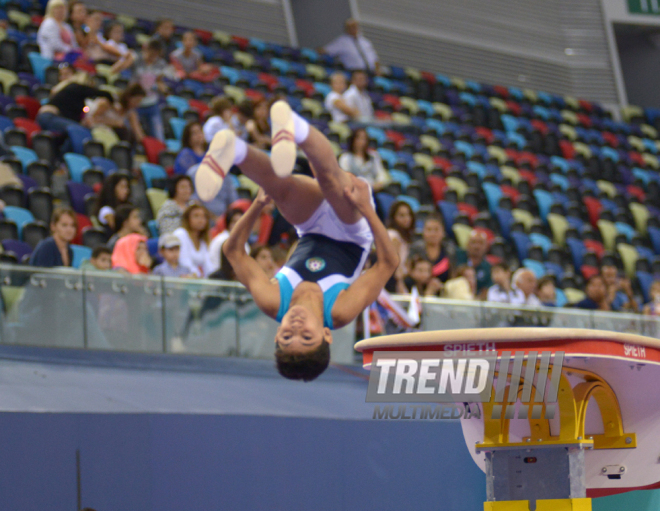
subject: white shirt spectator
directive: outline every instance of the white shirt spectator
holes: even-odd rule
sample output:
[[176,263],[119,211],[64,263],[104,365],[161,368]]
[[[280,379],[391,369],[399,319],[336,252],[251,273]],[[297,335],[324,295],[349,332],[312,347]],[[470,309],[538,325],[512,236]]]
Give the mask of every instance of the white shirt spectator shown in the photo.
[[488,288],[487,298],[486,300],[490,302],[503,303],[515,305],[523,305],[525,302],[525,298],[524,294],[521,290],[513,288],[506,292],[500,285],[496,284]]
[[210,260],[208,247],[205,241],[200,241],[199,249],[196,249],[187,231],[182,226],[173,232],[179,239],[181,243],[180,248],[179,265],[183,267],[190,268],[197,277],[208,277],[214,270]]
[[373,188],[374,185],[385,186],[390,182],[390,178],[387,172],[384,168],[379,154],[375,151],[369,151],[370,158],[366,161],[360,156],[348,152],[344,153],[340,156],[338,161],[339,165],[342,169],[366,180]]
[[360,34],[355,38],[348,34],[344,33],[324,47],[326,53],[339,59],[346,69],[351,70],[367,70],[371,72],[375,72],[378,56],[370,41]]
[[374,117],[374,112],[371,99],[366,92],[361,92],[355,85],[351,85],[343,94],[343,98],[347,105],[358,110],[359,112],[359,121],[366,122],[372,121]]
[[[221,249],[224,242],[228,239],[230,234],[228,230],[224,230],[215,237],[213,239],[210,244],[209,249],[209,257],[212,265],[215,271],[221,268]],[[246,242],[245,247],[246,252],[249,253],[250,251],[250,246]]]
[[61,27],[55,19],[47,17],[40,25],[37,35],[37,42],[40,48],[40,52],[42,56],[48,59],[53,59],[57,53],[68,53],[76,47],[76,40],[72,28],[67,23],[63,23]]
[[348,114],[347,115],[334,105],[335,101],[342,99],[342,95],[335,91],[331,91],[326,97],[324,103],[325,109],[331,114],[333,122],[338,122],[343,123],[349,120]]
[[204,123],[203,130],[206,142],[210,143],[216,133],[224,129],[228,129],[231,127],[219,116],[212,116]]

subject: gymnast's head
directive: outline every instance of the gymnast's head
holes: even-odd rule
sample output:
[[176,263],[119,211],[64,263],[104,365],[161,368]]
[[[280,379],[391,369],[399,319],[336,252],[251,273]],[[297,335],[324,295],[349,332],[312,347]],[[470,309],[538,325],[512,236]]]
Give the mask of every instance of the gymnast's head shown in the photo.
[[312,312],[308,307],[301,305],[293,305],[283,317],[275,338],[276,350],[275,355],[277,368],[280,374],[289,379],[311,381],[318,377],[328,366],[330,358],[330,345],[332,341],[332,335],[330,329],[323,326],[323,318]]

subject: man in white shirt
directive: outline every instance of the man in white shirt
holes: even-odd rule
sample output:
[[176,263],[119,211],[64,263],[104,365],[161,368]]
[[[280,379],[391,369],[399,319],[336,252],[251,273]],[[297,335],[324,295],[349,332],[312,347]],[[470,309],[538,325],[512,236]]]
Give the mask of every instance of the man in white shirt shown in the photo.
[[339,36],[323,48],[322,51],[334,57],[338,58],[345,68],[351,71],[358,70],[363,70],[371,73],[380,74],[380,66],[377,54],[370,41],[360,34],[359,25],[355,19],[348,19],[345,23],[345,33]]
[[520,292],[523,300],[520,304],[521,305],[536,307],[542,306],[542,304],[535,294],[537,286],[537,278],[532,270],[525,268],[519,268],[514,274],[512,280],[514,290]]
[[352,76],[351,85],[342,96],[347,106],[358,111],[358,116],[354,119],[363,122],[371,122],[374,118],[374,112],[371,99],[367,93],[368,77],[364,71],[354,71]]
[[324,103],[325,108],[332,116],[333,122],[346,122],[351,119],[359,117],[358,110],[347,105],[342,95],[346,91],[347,85],[346,77],[343,72],[334,72],[330,78],[330,83],[332,90],[326,97]]

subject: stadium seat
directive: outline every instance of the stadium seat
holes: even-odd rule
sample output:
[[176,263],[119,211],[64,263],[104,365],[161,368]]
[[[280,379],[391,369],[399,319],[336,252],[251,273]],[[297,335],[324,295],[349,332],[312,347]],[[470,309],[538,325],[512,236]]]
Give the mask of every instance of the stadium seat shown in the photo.
[[614,223],[610,221],[606,220],[598,220],[597,225],[601,235],[603,242],[604,247],[608,250],[613,251],[615,248],[615,242],[617,234],[617,230]]
[[49,189],[45,188],[34,188],[29,191],[27,197],[28,210],[33,214],[34,218],[47,224],[50,223],[51,216],[53,209],[53,197]]
[[21,162],[24,172],[30,164],[38,160],[37,154],[32,150],[28,148],[24,147],[16,146],[11,146],[10,148],[15,157]]
[[160,152],[166,149],[166,145],[158,139],[151,137],[144,137],[142,142],[148,162],[152,164],[158,164],[158,159]]
[[140,165],[140,169],[145,183],[146,188],[152,188],[154,184],[154,180],[159,180],[164,186],[164,182],[167,178],[167,174],[165,170],[160,165],[149,163],[144,163]]
[[176,140],[181,141],[182,136],[183,132],[186,122],[184,119],[176,117],[177,118],[171,118],[169,121],[173,133]]
[[147,225],[152,238],[158,238],[159,234],[159,229],[158,222],[155,220],[151,220],[147,222]]
[[65,153],[64,159],[68,169],[71,180],[79,183],[83,183],[83,173],[87,170],[92,168],[92,163],[87,157],[81,154],[69,153]]
[[459,224],[455,223],[452,227],[452,231],[456,240],[457,244],[460,248],[465,250],[471,233],[473,229],[469,225]]
[[638,257],[638,253],[634,246],[627,244],[623,243],[619,243],[616,248],[621,258],[625,272],[629,278],[633,278],[635,274],[635,267]]
[[495,213],[495,217],[496,217],[500,228],[500,232],[506,240],[510,240],[510,228],[514,221],[514,217],[510,211],[500,208],[498,208]]
[[586,298],[586,294],[582,291],[578,289],[572,288],[564,288],[563,291],[568,304],[571,305],[578,303]]
[[20,262],[27,256],[31,255],[33,248],[30,244],[22,241],[11,239],[6,239],[2,241],[2,247],[5,252],[12,252],[16,257],[19,262]]
[[547,218],[548,223],[552,234],[554,243],[560,246],[564,246],[565,242],[565,235],[568,228],[569,224],[566,218],[558,214],[550,213]]
[[538,261],[530,259],[525,259],[523,262],[523,266],[533,271],[537,279],[539,279],[546,275],[546,270],[544,264]]
[[108,242],[108,236],[105,230],[100,228],[92,227],[87,227],[83,229],[82,236],[82,244],[87,247],[94,249],[96,246],[103,245]]
[[629,203],[629,208],[632,214],[635,224],[636,230],[645,235],[647,231],[647,224],[649,216],[649,212],[647,207],[642,204],[634,202]]
[[543,250],[545,256],[547,256],[548,252],[552,245],[552,241],[546,236],[542,234],[536,233],[531,233],[529,236],[531,243],[535,245],[541,246]]
[[86,196],[94,193],[92,188],[82,183],[72,181],[68,181],[66,184],[69,201],[75,212],[83,215],[87,212],[85,200]]
[[84,142],[87,140],[92,139],[92,133],[88,129],[78,125],[72,125],[67,127],[67,132],[73,148],[73,152],[81,155],[84,154]]
[[493,183],[485,182],[482,186],[488,205],[489,210],[493,215],[499,207],[499,202],[502,197],[502,193],[499,185]]
[[168,196],[167,192],[163,190],[156,188],[150,188],[146,190],[146,195],[149,201],[149,202],[154,219],[156,217],[163,203],[167,200]]
[[104,175],[108,175],[119,170],[115,162],[107,158],[103,157],[96,156],[91,158],[90,158],[92,166],[99,169],[103,171]]
[[35,220],[35,219],[31,212],[25,208],[10,206],[6,206],[3,211],[5,218],[12,221],[16,224],[18,237],[20,239],[22,236],[22,229],[24,225]]
[[519,260],[524,261],[527,257],[529,248],[531,243],[527,234],[518,232],[512,232],[511,235],[516,252]]
[[73,254],[73,259],[71,263],[71,267],[78,269],[84,261],[90,259],[92,254],[92,248],[86,246],[70,244]]

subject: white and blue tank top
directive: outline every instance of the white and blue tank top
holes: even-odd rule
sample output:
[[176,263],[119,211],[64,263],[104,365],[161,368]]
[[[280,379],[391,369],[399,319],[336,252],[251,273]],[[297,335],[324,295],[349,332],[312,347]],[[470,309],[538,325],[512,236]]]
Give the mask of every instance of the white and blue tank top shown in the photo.
[[283,268],[275,276],[279,283],[280,295],[280,305],[276,320],[280,322],[289,309],[293,291],[303,281],[318,283],[323,293],[323,306],[324,326],[333,330],[332,309],[339,293],[348,287],[360,274],[364,266],[368,254],[366,250],[354,243],[343,241],[338,241],[323,235],[314,233],[302,235],[294,252]]

